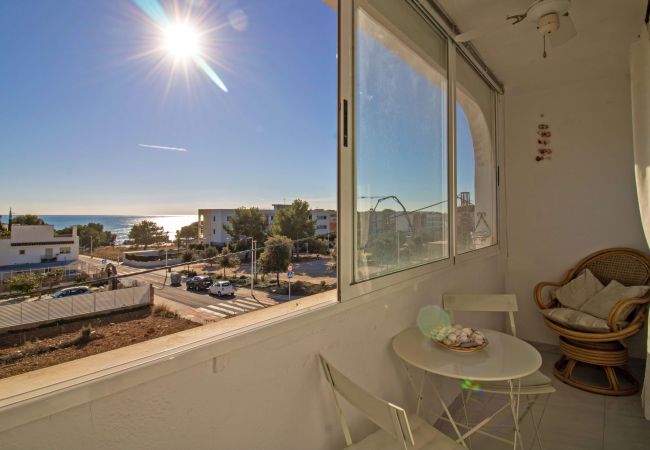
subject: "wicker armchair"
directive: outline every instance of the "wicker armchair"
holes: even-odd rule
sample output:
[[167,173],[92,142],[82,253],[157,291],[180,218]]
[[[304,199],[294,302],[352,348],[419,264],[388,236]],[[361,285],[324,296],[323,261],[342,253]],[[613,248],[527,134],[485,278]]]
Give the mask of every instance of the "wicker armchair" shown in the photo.
[[[647,316],[650,293],[643,298],[622,299],[611,309],[608,318],[608,325],[611,331],[603,333],[579,331],[568,328],[544,317],[545,324],[560,336],[560,349],[563,354],[555,364],[554,375],[563,382],[586,391],[607,395],[630,395],[638,392],[640,384],[627,369],[628,353],[624,340],[642,330]],[[557,300],[549,298],[552,288],[565,285],[587,267],[605,286],[613,279],[627,286],[648,284],[650,280],[650,257],[644,253],[631,248],[612,248],[593,253],[580,261],[569,271],[563,280],[556,282],[542,282],[536,285],[534,291],[534,298],[540,309],[547,309],[561,306]],[[582,364],[586,364],[602,368],[606,377],[606,383],[594,384],[581,379],[575,369]],[[624,323],[621,314],[629,310],[630,305],[634,308]],[[618,373],[626,380],[625,384],[619,380]]]

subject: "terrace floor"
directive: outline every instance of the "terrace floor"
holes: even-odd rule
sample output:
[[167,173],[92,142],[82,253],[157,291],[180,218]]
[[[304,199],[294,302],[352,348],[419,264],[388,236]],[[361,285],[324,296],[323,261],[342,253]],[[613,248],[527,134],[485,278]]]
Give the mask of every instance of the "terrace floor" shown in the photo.
[[[571,387],[552,377],[552,368],[560,353],[556,346],[537,346],[543,358],[542,372],[551,377],[557,392],[551,395],[540,396],[533,410],[534,417],[540,424],[540,431],[543,448],[549,450],[621,450],[650,449],[650,423],[643,416],[640,394],[626,397],[610,397],[588,393]],[[474,395],[478,401],[471,400],[469,414],[470,422],[486,416],[503,404],[504,396],[478,392]],[[485,431],[510,438],[512,431],[512,418],[503,412]],[[475,435],[471,439],[472,449],[492,450],[512,448],[512,446],[485,436]],[[538,449],[530,416],[522,420],[521,429],[525,449]],[[629,366],[639,381],[643,381],[644,360],[632,359]],[[457,400],[452,406],[451,412],[457,420],[463,417],[461,401]],[[450,436],[454,435],[450,425],[440,420],[434,425]]]

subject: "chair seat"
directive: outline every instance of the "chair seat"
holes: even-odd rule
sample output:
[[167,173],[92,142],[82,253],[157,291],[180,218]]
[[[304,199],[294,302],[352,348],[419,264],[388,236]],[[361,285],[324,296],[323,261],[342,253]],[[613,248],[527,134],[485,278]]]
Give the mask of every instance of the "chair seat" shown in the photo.
[[[408,449],[419,450],[459,450],[465,448],[432,426],[418,416],[414,415],[409,415],[408,417],[415,444],[415,446],[409,446]],[[362,440],[352,445],[344,448],[347,450],[404,450],[402,443],[393,438],[390,434],[380,429]]]
[[[555,392],[555,388],[552,386],[552,382],[550,378],[546,376],[538,370],[532,374],[522,378],[521,381],[520,393],[525,395],[528,394],[538,394],[551,393]],[[500,394],[507,394],[511,391],[507,381],[500,381],[498,382],[479,382],[481,391]]]

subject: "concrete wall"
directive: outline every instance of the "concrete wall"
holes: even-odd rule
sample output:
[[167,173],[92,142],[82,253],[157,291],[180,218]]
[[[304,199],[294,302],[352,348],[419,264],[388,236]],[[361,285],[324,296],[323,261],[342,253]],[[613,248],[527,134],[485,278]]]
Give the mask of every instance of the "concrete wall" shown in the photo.
[[[322,352],[339,368],[373,392],[401,405],[412,404],[414,396],[408,385],[403,369],[390,347],[392,337],[413,323],[420,306],[433,303],[439,304],[443,292],[500,292],[503,288],[502,264],[496,256],[437,272],[433,275],[395,286],[373,295],[373,300],[339,314],[266,340],[261,344],[244,348],[204,362],[131,389],[107,394],[102,398],[0,434],[1,449],[112,449],[116,448],[161,449],[243,449],[322,450],[343,447],[344,442],[331,396],[316,359],[317,352]],[[353,437],[357,438],[375,428],[357,415],[351,414]],[[502,327],[504,323],[501,315],[482,315],[467,323]],[[446,391],[448,396],[456,395],[458,391],[454,388]]]
[[[617,246],[627,246],[647,251],[639,216],[633,168],[629,77],[623,75],[572,82],[541,90],[530,89],[506,94],[506,139],[508,266],[506,274],[506,290],[517,294],[520,306],[518,320],[522,338],[556,344],[557,338],[543,323],[532,297],[533,286],[539,281],[559,279],[578,260],[596,250]],[[539,122],[550,124],[553,155],[550,161],[535,162],[537,148],[536,133]],[[642,336],[637,335],[635,344],[641,344]]]

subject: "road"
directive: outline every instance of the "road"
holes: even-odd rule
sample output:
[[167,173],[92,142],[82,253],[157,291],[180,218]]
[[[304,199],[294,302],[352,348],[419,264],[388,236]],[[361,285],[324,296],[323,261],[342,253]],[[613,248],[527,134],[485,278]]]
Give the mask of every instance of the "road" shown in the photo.
[[[227,298],[221,299],[204,292],[187,291],[184,286],[178,287],[170,287],[170,280],[164,268],[158,271],[126,278],[126,280],[136,280],[140,283],[152,284],[155,289],[155,296],[170,301],[165,303],[174,308],[174,303],[184,305],[183,311],[185,316],[191,316],[203,322],[211,321],[235,316],[279,303],[269,298],[261,292],[255,293],[255,298],[251,297],[250,289],[237,289],[234,298]],[[102,268],[101,260],[96,258],[92,259],[84,255],[80,255],[78,259],[92,267]],[[118,275],[137,273],[143,270],[122,265],[118,265]],[[187,315],[188,307],[193,310]]]

